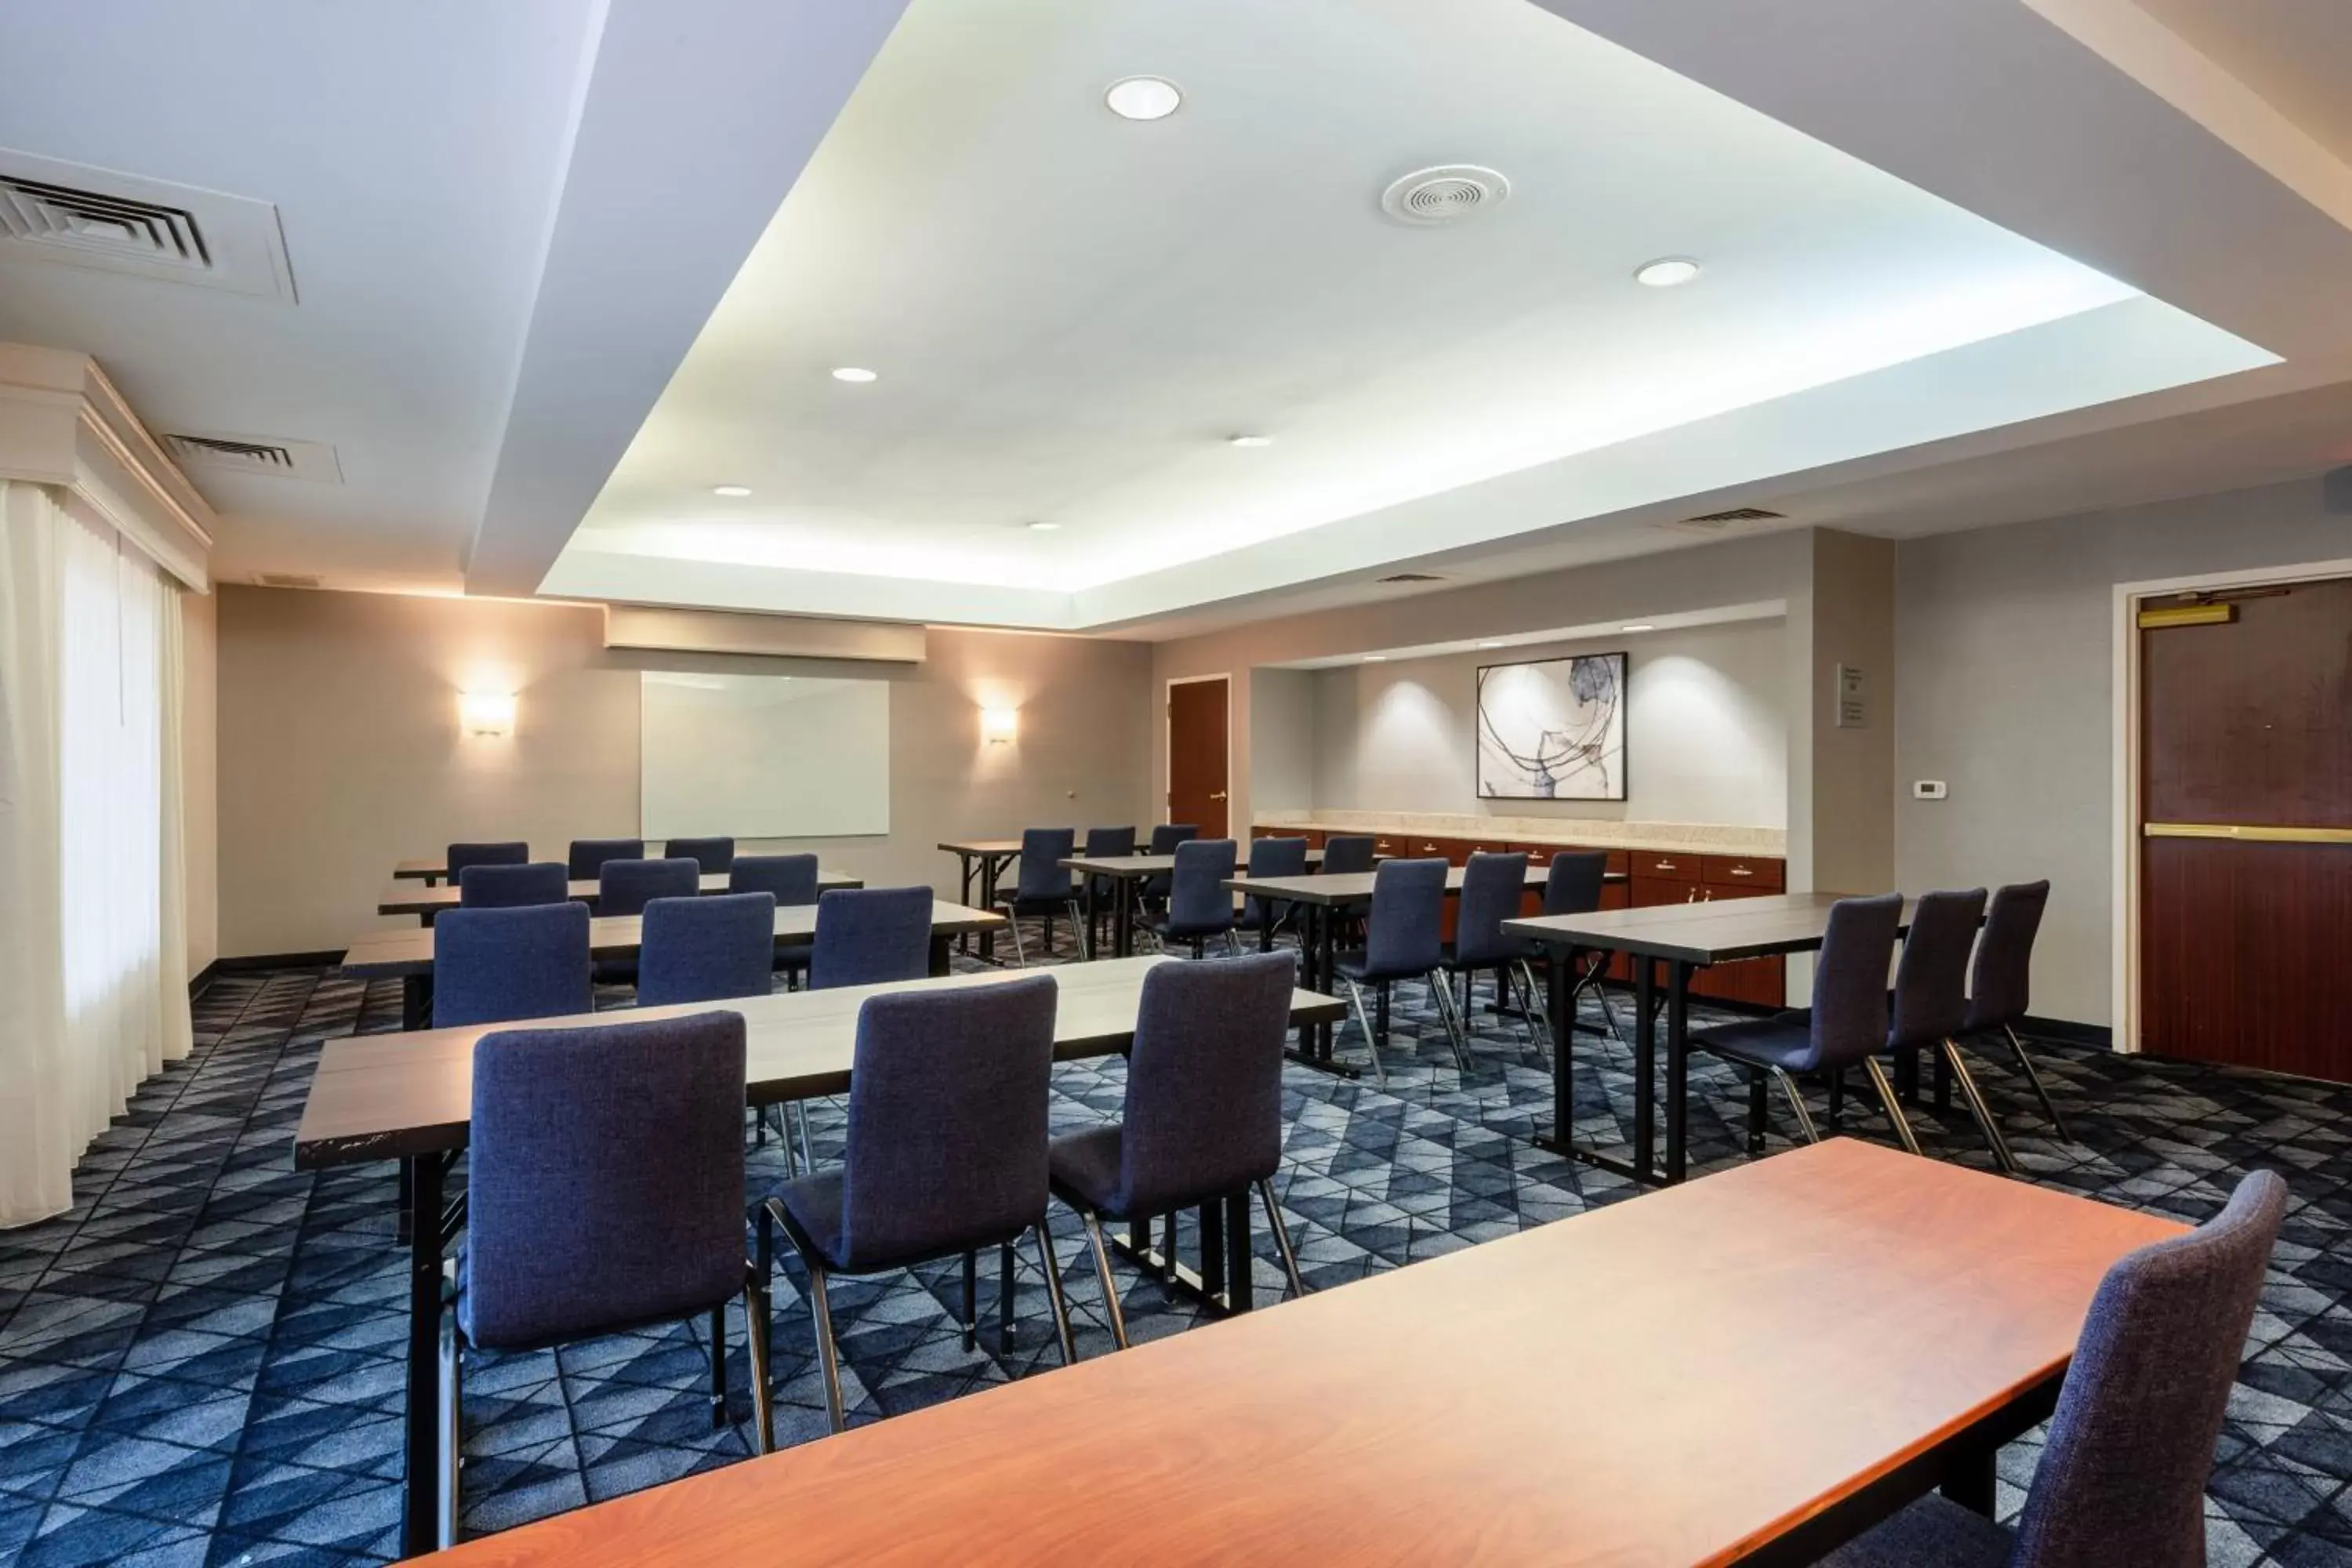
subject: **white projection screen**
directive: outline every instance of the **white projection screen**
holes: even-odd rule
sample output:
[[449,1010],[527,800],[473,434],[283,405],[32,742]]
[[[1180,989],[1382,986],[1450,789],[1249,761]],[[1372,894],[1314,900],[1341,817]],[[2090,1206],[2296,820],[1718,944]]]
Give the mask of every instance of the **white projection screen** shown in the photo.
[[641,831],[646,838],[717,836],[748,838],[885,835],[889,829],[889,683],[883,680],[647,671],[641,671]]

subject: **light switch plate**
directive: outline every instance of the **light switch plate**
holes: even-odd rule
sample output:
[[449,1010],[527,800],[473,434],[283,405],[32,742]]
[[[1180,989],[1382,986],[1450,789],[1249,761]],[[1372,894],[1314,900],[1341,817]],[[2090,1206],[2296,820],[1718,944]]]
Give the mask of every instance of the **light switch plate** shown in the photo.
[[1915,798],[1924,800],[1941,800],[1947,798],[1948,787],[1945,781],[1936,780],[1920,780],[1914,783],[1912,792]]

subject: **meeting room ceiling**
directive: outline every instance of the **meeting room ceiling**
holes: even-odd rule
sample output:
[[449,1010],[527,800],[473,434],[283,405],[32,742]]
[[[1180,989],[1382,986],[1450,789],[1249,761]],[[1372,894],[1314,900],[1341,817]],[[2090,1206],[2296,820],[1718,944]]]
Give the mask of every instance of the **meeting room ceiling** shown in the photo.
[[[1654,525],[1733,505],[1890,534],[2008,521],[2020,510],[2221,488],[2346,461],[2327,396],[2352,377],[2352,172],[2317,64],[2347,42],[2285,0],[1919,0],[1916,3],[1601,0],[613,0],[348,10],[248,0],[234,37],[162,0],[124,0],[110,36],[72,26],[69,0],[29,0],[0,16],[0,49],[52,65],[0,102],[0,177],[8,153],[246,197],[275,213],[291,288],[269,300],[27,258],[0,241],[0,336],[92,351],[158,428],[326,447],[325,478],[190,469],[222,514],[221,574],[315,573],[330,585],[564,595],[1151,636],[1289,605],[1360,600],[1406,566],[1457,579],[1675,547],[1705,536]],[[1469,165],[1486,199],[1451,223],[1408,224],[1381,206],[1402,175]],[[1156,121],[1112,113],[1106,89],[1138,75],[1174,82],[1181,103]],[[1686,257],[1699,270],[1678,288],[1644,287],[1637,269]],[[2203,419],[2204,443],[2166,440],[2170,422]]]

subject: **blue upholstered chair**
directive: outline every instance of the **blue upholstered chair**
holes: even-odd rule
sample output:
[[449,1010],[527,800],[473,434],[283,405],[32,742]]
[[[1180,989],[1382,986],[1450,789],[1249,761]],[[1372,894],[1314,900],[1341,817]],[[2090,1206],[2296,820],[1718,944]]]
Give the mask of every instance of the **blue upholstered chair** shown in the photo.
[[747,1317],[756,1448],[771,1450],[768,1276],[744,1258],[745,1182],[740,1128],[745,1092],[745,1024],[740,1014],[719,1011],[670,1019],[486,1035],[474,1047],[467,1194],[467,1224],[455,1289],[446,1303],[441,1346],[443,1462],[441,1545],[455,1543],[463,1354],[467,1347],[519,1352],[707,1315],[714,1427],[726,1423],[725,1306],[741,1294]]
[[697,862],[703,875],[728,874],[735,858],[736,842],[730,836],[687,838],[674,838],[665,842],[665,857],[672,858],[691,858]]
[[1784,1090],[1806,1143],[1819,1142],[1819,1133],[1794,1075],[1819,1072],[1833,1076],[1857,1064],[1864,1068],[1904,1147],[1915,1154],[1921,1151],[1875,1054],[1885,1048],[1890,1025],[1886,977],[1901,921],[1902,895],[1890,893],[1874,897],[1841,900],[1832,906],[1816,963],[1811,1009],[1740,1021],[1691,1032],[1688,1041],[1749,1072],[1748,1152],[1761,1152],[1766,1121],[1767,1079],[1776,1079]]
[[[1469,1032],[1467,1009],[1475,998],[1475,979],[1483,973],[1496,975],[1497,1002],[1505,1002],[1515,988],[1520,992],[1522,1021],[1531,1045],[1538,1042],[1542,1008],[1529,964],[1536,952],[1532,942],[1505,933],[1502,922],[1517,918],[1525,894],[1528,857],[1523,852],[1473,852],[1466,863],[1458,905],[1454,941],[1444,944],[1436,995],[1454,1019],[1456,1038],[1466,1043]],[[1457,975],[1463,983],[1457,996],[1453,984]]]
[[[1084,885],[1089,900],[1089,910],[1083,952],[1090,959],[1098,948],[1098,932],[1094,929],[1096,918],[1113,914],[1121,885],[1118,879],[1098,876],[1086,879]],[[1090,827],[1086,834],[1083,853],[1087,858],[1108,858],[1129,857],[1135,853],[1136,835],[1133,826]]]
[[2222,1213],[2196,1231],[2134,1251],[2111,1268],[2094,1298],[2014,1533],[1945,1498],[1929,1496],[1821,1560],[1823,1568],[2199,1568],[2207,1563],[2204,1497],[2222,1423],[2284,1208],[2287,1185],[2273,1172],[2257,1172],[2242,1179]]
[[775,900],[764,891],[710,896],[656,899],[644,909],[636,1000],[642,1005],[659,1005],[768,994],[772,989]]
[[1188,942],[1195,958],[1202,956],[1206,941],[1221,936],[1230,954],[1239,951],[1233,894],[1223,885],[1234,876],[1238,849],[1233,839],[1194,839],[1179,844],[1175,850],[1167,910],[1146,921],[1147,926],[1156,933],[1163,952],[1171,942]]
[[[1121,1121],[1054,1138],[1049,1154],[1053,1188],[1085,1221],[1116,1343],[1123,1350],[1129,1342],[1100,1222],[1104,1219],[1141,1222],[1198,1205],[1223,1203],[1232,1253],[1225,1275],[1234,1291],[1248,1291],[1247,1200],[1254,1190],[1262,1202],[1292,1289],[1302,1296],[1306,1286],[1269,1181],[1280,1166],[1282,1061],[1296,966],[1289,954],[1278,952],[1200,964],[1161,964],[1145,976],[1128,1067]],[[1179,864],[1177,898],[1183,895]]]
[[567,902],[508,909],[460,909],[442,914],[434,924],[434,1027],[494,1023],[590,1013],[593,1009],[590,954],[590,915],[583,903]]
[[[1546,916],[1589,914],[1601,910],[1609,857],[1606,851],[1568,850],[1552,855],[1544,892],[1543,911]],[[1579,997],[1589,990],[1600,1003],[1609,1035],[1621,1039],[1607,991],[1601,984],[1612,956],[1607,951],[1564,950],[1547,942],[1538,962],[1546,966],[1559,961],[1570,964],[1567,1016],[1574,1020]]]
[[1376,866],[1376,838],[1368,835],[1332,835],[1326,837],[1320,873],[1329,875],[1358,874],[1371,872]]
[[2042,1076],[2016,1031],[2029,1012],[2032,951],[2049,898],[2050,882],[2042,881],[2003,886],[1994,892],[1976,956],[1967,1011],[1958,1032],[1964,1037],[1996,1033],[2004,1037],[2058,1138],[2073,1141]]
[[[1381,863],[1376,869],[1365,947],[1338,953],[1334,968],[1348,989],[1350,1004],[1381,1086],[1387,1083],[1378,1043],[1386,1033],[1391,984],[1401,980],[1427,980],[1435,987],[1435,973],[1443,961],[1442,921],[1449,866],[1443,858],[1393,859]],[[1442,1004],[1439,1008],[1458,1063],[1466,1070],[1466,1061],[1449,1006]],[[1367,984],[1376,991],[1379,1029],[1364,1006],[1362,989]]]
[[572,840],[567,857],[568,875],[572,880],[593,880],[599,879],[604,861],[616,859],[641,859],[645,858],[646,847],[643,838]]
[[1891,1025],[1885,1049],[1901,1058],[1925,1050],[1937,1054],[1958,1084],[2001,1172],[2013,1173],[2017,1163],[1955,1041],[1967,1012],[1966,984],[1970,955],[1985,907],[1986,892],[1981,888],[1961,891],[1933,891],[1918,899],[1901,952],[1891,997]]
[[1054,922],[1057,914],[1067,918],[1074,931],[1083,932],[1085,921],[1078,904],[1073,874],[1059,863],[1075,856],[1075,831],[1067,828],[1031,828],[1024,831],[1014,890],[999,893],[997,906],[1010,920],[1018,963],[1025,967],[1026,958],[1019,924],[1024,917],[1042,921],[1045,956],[1052,956]]
[[554,861],[525,864],[479,863],[467,867],[457,877],[462,909],[509,908],[563,902],[569,896],[565,866]]
[[445,868],[447,880],[454,884],[458,883],[466,868],[480,865],[511,866],[527,863],[530,858],[529,845],[522,841],[462,842],[447,844],[445,854]]
[[[1200,835],[1199,826],[1192,824],[1161,824],[1154,826],[1150,837],[1147,852],[1154,856],[1173,856],[1179,845],[1197,838]],[[1139,889],[1139,900],[1147,908],[1157,909],[1170,895],[1171,874],[1160,874],[1145,879]]]
[[1064,1362],[1074,1359],[1070,1331],[1046,1219],[1048,1083],[1054,1047],[1056,984],[1042,974],[970,987],[885,994],[866,998],[859,1011],[843,1166],[786,1182],[761,1206],[758,1264],[768,1265],[779,1225],[804,1263],[831,1425],[837,1433],[846,1423],[826,1290],[829,1276],[891,1271],[960,1254],[966,1256],[966,1335],[975,1329],[971,1258],[982,1248],[1010,1245],[1033,1229],[1037,1238]]
[[797,907],[815,904],[819,900],[820,858],[814,854],[737,856],[729,870],[730,892],[763,891],[772,895],[778,907]]
[[810,987],[827,989],[924,978],[930,973],[932,889],[927,887],[871,889],[830,889],[820,896],[810,956]]
[[[1307,875],[1309,843],[1304,837],[1265,837],[1252,840],[1246,871],[1250,878],[1293,878]],[[1251,895],[1244,899],[1242,924],[1258,934],[1261,952],[1270,950],[1276,934],[1287,921],[1296,906]]]
[[602,918],[640,915],[653,900],[663,898],[692,898],[699,893],[701,868],[692,858],[677,858],[656,859],[616,859],[605,861],[600,869],[597,913]]

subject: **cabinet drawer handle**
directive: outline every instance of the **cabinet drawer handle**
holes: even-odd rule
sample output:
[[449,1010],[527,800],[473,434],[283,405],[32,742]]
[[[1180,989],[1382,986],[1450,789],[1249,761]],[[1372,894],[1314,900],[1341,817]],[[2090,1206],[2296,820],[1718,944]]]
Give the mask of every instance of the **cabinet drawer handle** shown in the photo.
[[1659,871],[1672,871],[1678,868],[1674,862],[1664,860],[1654,862],[1654,868]]
[[1743,867],[1735,867],[1730,869],[1728,874],[1735,877],[1748,877],[1753,874],[1750,869]]

